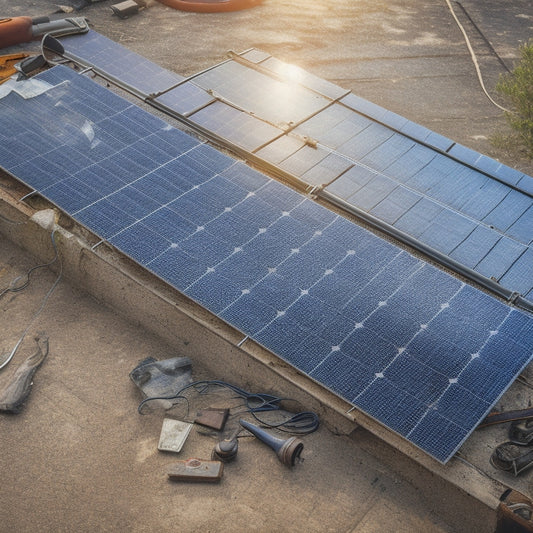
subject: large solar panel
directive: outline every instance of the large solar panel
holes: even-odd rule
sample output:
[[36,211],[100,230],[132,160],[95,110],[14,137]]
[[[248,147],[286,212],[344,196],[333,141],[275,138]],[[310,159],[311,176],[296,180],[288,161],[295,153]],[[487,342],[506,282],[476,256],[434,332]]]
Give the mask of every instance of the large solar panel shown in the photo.
[[[166,112],[184,117],[207,132],[259,158],[312,187],[315,193],[386,227],[399,238],[410,237],[410,242],[437,258],[448,257],[446,264],[511,298],[517,293],[533,303],[533,178],[480,154],[294,66],[286,64],[259,50],[250,50],[185,81],[91,30],[87,35],[66,38],[67,56],[87,65],[93,65],[97,71],[136,91]],[[137,83],[131,59],[139,61],[147,76]]]
[[239,330],[440,461],[446,463],[533,356],[533,319],[426,263],[285,186],[181,132],[69,68],[58,66],[37,76],[51,87],[35,98],[24,99],[14,91],[0,100],[0,112],[5,126],[0,132],[0,165],[114,246]]

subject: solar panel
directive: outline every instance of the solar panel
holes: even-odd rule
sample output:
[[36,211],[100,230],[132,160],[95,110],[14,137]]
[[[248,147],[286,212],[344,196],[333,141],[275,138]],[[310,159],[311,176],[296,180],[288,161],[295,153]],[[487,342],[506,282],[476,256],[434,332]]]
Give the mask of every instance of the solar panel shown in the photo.
[[[12,141],[9,149],[25,156],[23,161],[1,151],[0,164],[118,249],[268,349],[440,461],[446,463],[533,356],[533,319],[469,286],[277,182],[181,132],[66,67],[58,66],[37,76],[51,85],[47,92],[28,100],[12,92],[0,100],[0,109]],[[116,136],[120,126],[134,122],[137,126],[107,153],[97,148]],[[32,153],[24,153],[27,135],[38,133]],[[94,95],[94,109],[79,108],[89,94]],[[97,112],[100,101],[111,112],[102,119]]]
[[[532,245],[533,178],[480,154],[294,66],[286,64],[261,51],[250,50],[197,75],[153,99],[153,104],[172,114],[186,115],[189,121],[234,146],[253,154],[284,172],[315,188],[315,193],[363,216],[381,221],[402,239],[404,232],[418,240],[419,247],[439,258],[439,253],[450,258],[463,274],[472,276],[494,290],[493,279],[510,294],[514,291],[531,300],[533,289],[533,264],[527,261]],[[68,54],[129,86],[134,82],[131,57],[139,61],[146,73],[137,89],[145,96],[172,87],[176,76],[94,32],[84,36],[68,38],[65,43]],[[512,272],[513,264],[489,247],[490,242],[499,243],[499,237],[526,246],[528,252]],[[464,233],[429,217],[433,213],[472,231]],[[369,170],[379,173],[361,187],[359,174],[366,177]],[[480,235],[487,235],[480,249],[474,249]],[[429,210],[421,216],[421,208]],[[519,279],[522,274],[529,282]]]
[[120,81],[144,96],[166,90],[184,80],[182,76],[163,68],[100,34],[93,30],[89,30],[86,34],[62,37],[61,41],[65,49],[65,56],[86,66],[93,67],[97,72]]

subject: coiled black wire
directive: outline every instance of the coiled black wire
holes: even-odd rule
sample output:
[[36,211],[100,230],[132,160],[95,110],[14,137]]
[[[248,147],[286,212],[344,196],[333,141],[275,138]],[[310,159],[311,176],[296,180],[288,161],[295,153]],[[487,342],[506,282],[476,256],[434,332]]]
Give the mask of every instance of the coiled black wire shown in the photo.
[[150,397],[143,400],[138,407],[138,413],[143,414],[142,409],[145,404],[151,401],[158,400],[177,400],[182,399],[189,400],[182,394],[186,391],[192,389],[199,394],[207,394],[210,387],[219,387],[231,390],[239,397],[244,399],[246,410],[259,422],[265,426],[272,428],[276,428],[282,431],[298,434],[306,434],[311,433],[318,429],[319,425],[319,418],[316,413],[309,411],[305,411],[297,413],[291,416],[281,415],[285,417],[282,421],[275,423],[269,422],[259,418],[258,413],[270,411],[281,411],[280,405],[282,401],[294,401],[289,399],[276,396],[264,393],[251,393],[241,388],[226,382],[218,380],[201,380],[192,383],[180,389],[175,395],[167,397]]

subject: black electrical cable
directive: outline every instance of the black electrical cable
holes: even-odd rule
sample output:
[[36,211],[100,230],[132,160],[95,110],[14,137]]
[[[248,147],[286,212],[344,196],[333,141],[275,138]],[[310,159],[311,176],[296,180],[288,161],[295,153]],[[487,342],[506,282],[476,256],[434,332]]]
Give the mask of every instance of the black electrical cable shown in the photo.
[[248,411],[257,421],[266,426],[279,429],[286,432],[303,434],[310,433],[318,429],[319,423],[319,419],[317,414],[312,412],[301,412],[287,418],[277,423],[271,423],[260,418],[257,414],[262,412],[273,411],[281,411],[280,403],[283,401],[294,401],[289,399],[275,396],[264,393],[252,393],[226,382],[218,380],[200,380],[192,383],[180,389],[175,395],[167,397],[150,397],[143,400],[138,407],[138,412],[142,415],[142,408],[148,402],[156,400],[169,400],[188,399],[182,394],[188,390],[193,389],[199,394],[208,394],[208,388],[214,386],[229,389],[245,400],[245,405]]
[[[58,252],[57,247],[54,236],[54,232],[52,232],[51,237],[52,244],[54,251],[54,255],[53,259],[49,262],[44,264],[37,265],[28,270],[26,274],[19,276],[11,281],[11,285],[0,291],[0,298],[9,292],[19,292],[27,288],[30,282],[30,277],[32,273],[39,269],[49,267],[57,261],[58,257]],[[22,284],[15,285],[20,282],[25,279]]]
[[[55,258],[48,264],[50,265],[59,259],[59,272],[54,282],[45,295],[38,310],[34,314],[29,323],[23,332],[20,338],[13,349],[4,360],[0,362],[0,370],[4,368],[12,359],[33,324],[45,307],[48,300],[61,280],[63,270],[63,266],[60,259],[55,238],[56,229],[51,234],[51,240],[55,253]],[[0,293],[0,296],[6,292]]]

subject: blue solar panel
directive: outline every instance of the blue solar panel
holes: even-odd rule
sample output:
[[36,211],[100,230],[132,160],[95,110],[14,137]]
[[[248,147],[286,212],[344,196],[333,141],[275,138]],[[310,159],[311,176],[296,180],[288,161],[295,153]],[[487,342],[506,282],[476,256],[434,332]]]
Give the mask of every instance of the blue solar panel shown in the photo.
[[118,79],[140,93],[145,96],[165,90],[184,80],[182,76],[167,70],[111,40],[104,37],[93,30],[89,30],[87,34],[63,37],[61,41],[65,49],[67,57],[83,64],[94,68],[98,73]]
[[[505,237],[530,247],[533,240],[531,219],[533,178],[456,143],[403,117],[354,95],[333,84],[257,50],[251,50],[185,81],[94,32],[64,40],[69,55],[94,66],[104,75],[112,76],[129,86],[137,80],[137,74],[132,78],[132,61],[139,61],[143,75],[136,88],[143,96],[178,85],[151,101],[171,113],[188,116],[192,123],[238,147],[252,153],[312,186],[318,186],[344,201],[348,205],[420,240],[420,245],[432,248],[484,276],[487,269],[502,273],[497,279],[504,288],[519,292],[516,272],[533,278],[533,268],[517,267],[515,272],[504,275],[511,266],[508,261],[490,262],[499,256],[486,247],[503,233]],[[471,237],[460,232],[431,218],[433,211],[440,216],[464,224],[465,217],[473,219],[478,229]],[[354,166],[377,172],[372,180],[359,186],[359,177],[354,183]],[[89,113],[100,113],[90,98],[79,105]],[[480,235],[486,235],[482,249],[486,256],[479,258],[480,250],[474,249]],[[428,208],[428,213],[420,215],[423,208]],[[421,197],[430,201],[414,202]]]
[[[172,128],[162,121],[109,93],[106,89],[62,66],[38,75],[42,81],[66,82],[29,101],[13,93],[0,100],[0,109],[15,142],[10,147],[21,154],[30,123],[16,120],[31,110],[38,124],[40,118],[47,125],[39,130],[42,141],[22,164],[0,151],[0,164],[59,206],[130,257],[338,395],[444,463],[449,459],[531,358],[533,351],[533,319],[414,257],[281,184]],[[65,115],[53,113],[58,103],[73,111],[88,92],[120,111],[101,119],[93,112],[90,121],[80,110],[70,136],[63,135]],[[125,118],[140,126],[105,158],[92,161],[94,138],[112,138]],[[469,231],[468,223],[458,223],[441,207],[440,224],[454,224],[458,238]],[[512,269],[522,264],[519,259],[506,274],[523,280],[523,273]],[[487,235],[479,234],[474,242],[485,243]],[[374,171],[366,177],[371,181],[380,175]],[[524,264],[531,259],[523,253]]]

